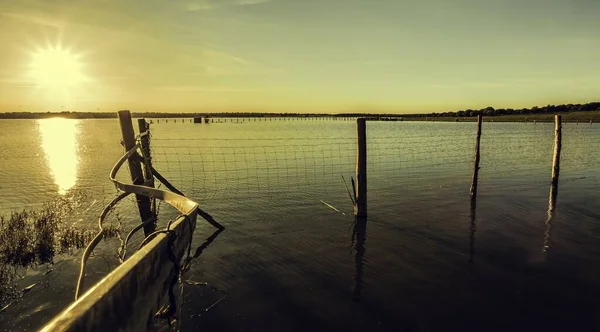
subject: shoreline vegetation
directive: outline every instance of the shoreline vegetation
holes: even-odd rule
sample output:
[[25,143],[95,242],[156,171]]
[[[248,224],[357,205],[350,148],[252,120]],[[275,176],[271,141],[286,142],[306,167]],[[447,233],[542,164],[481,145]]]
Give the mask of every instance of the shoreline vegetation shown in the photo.
[[[26,210],[14,211],[6,215],[0,215],[0,313],[31,288],[20,289],[17,284],[26,270],[45,265],[49,267],[53,265],[56,256],[70,254],[75,250],[84,248],[97,233],[97,229],[86,229],[81,226],[74,226],[68,222],[69,216],[73,215],[79,207],[74,198],[62,198],[46,204],[42,207],[34,210]],[[105,239],[119,237],[120,224],[105,226]]]
[[[132,116],[136,118],[186,118],[201,117],[224,118],[277,118],[350,117],[364,117],[369,120],[390,121],[475,121],[478,115],[484,115],[484,121],[511,122],[526,122],[530,121],[551,122],[554,114],[562,114],[564,122],[600,122],[600,102],[591,102],[584,104],[566,104],[517,109],[507,108],[507,109],[488,107],[478,110],[467,109],[453,112],[402,114],[372,113],[339,113],[335,114],[315,113],[271,113],[249,112],[201,112],[179,113],[155,112],[132,112]],[[58,117],[74,119],[108,119],[117,117],[116,112],[88,112],[64,111],[62,112],[8,112],[0,113],[0,119],[40,119]]]

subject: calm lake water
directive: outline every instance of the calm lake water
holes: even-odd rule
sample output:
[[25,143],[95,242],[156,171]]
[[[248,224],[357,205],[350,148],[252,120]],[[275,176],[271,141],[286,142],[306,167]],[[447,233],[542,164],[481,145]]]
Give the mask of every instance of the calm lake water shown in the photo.
[[[368,122],[368,219],[365,227],[354,228],[353,208],[346,188],[356,169],[355,121],[287,120],[200,124],[153,120],[151,141],[154,167],[225,226],[182,279],[192,282],[205,282],[221,291],[209,287],[184,284],[180,316],[182,330],[256,331],[261,330],[404,330],[408,331],[497,330],[595,331],[600,329],[600,129],[596,124],[563,124],[563,146],[560,180],[556,207],[549,217],[548,209],[554,128],[550,123],[483,123],[482,155],[476,215],[473,219],[468,193],[471,179],[476,125],[472,123],[394,122]],[[99,210],[116,194],[107,174],[123,152],[117,120],[0,120],[0,214],[23,208],[38,208],[45,202],[68,196],[80,211],[66,222],[95,229]],[[30,270],[19,285],[38,284],[0,315],[0,326],[5,330],[35,330],[72,302],[81,252],[58,256],[52,272],[46,275],[47,267]],[[100,279],[116,265],[117,240],[104,241],[90,260],[86,285]],[[116,209],[125,233],[140,221],[131,199]],[[214,233],[214,229],[199,219],[192,252]],[[177,215],[174,210],[162,205],[160,225]],[[206,311],[226,293],[228,297]],[[128,172],[124,169],[120,177],[126,181]]]

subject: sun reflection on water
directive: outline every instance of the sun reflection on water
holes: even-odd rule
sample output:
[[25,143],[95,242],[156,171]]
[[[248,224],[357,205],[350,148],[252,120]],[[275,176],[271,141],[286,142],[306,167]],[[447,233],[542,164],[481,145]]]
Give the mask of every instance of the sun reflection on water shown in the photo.
[[55,184],[58,186],[58,193],[63,195],[76,184],[77,178],[78,159],[77,154],[77,140],[79,120],[66,119],[60,118],[53,118],[49,119],[43,119],[37,121],[41,138],[41,144],[44,151],[49,168],[53,176]]

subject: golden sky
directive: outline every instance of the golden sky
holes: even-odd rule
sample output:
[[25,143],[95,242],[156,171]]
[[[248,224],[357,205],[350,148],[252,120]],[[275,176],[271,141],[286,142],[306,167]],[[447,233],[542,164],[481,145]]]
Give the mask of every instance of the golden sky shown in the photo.
[[126,0],[0,0],[0,111],[113,111],[119,109],[152,111],[392,112],[396,113],[441,111],[487,107],[527,107],[539,105],[596,101],[600,95],[600,2],[595,0],[293,0],[146,0],[142,1]]

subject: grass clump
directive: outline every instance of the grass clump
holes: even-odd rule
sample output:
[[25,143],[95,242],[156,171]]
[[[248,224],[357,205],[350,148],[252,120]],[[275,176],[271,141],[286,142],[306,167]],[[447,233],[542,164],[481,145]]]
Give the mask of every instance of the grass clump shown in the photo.
[[8,218],[0,215],[0,264],[15,266],[26,267],[36,264],[52,263],[55,252],[54,239],[56,228],[55,216],[50,210],[46,210],[39,212],[26,210],[18,212],[12,212]]
[[[52,263],[56,254],[67,253],[73,249],[79,249],[85,247],[99,231],[94,224],[87,228],[68,223],[77,212],[78,206],[68,199],[63,199],[43,206],[40,210],[31,210],[13,211],[7,216],[0,216],[0,265],[5,265],[25,268],[43,264]],[[105,225],[105,238],[110,238],[118,236],[119,230],[119,225]]]
[[[72,198],[62,198],[54,202],[45,205],[37,210],[30,210],[14,211],[7,215],[0,215],[0,309],[20,294],[16,285],[16,281],[19,277],[18,270],[25,269],[45,264],[52,264],[56,255],[70,252],[75,249],[84,248],[98,232],[96,224],[90,225],[88,229],[70,223],[79,208]],[[105,238],[117,237],[119,233],[119,225],[105,225]]]

